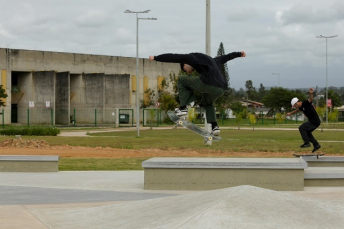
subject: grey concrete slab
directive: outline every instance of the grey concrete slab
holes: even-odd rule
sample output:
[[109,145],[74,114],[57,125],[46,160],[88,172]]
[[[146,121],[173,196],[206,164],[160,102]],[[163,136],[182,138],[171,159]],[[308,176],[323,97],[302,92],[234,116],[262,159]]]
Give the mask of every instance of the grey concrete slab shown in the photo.
[[242,185],[251,185],[259,187],[266,188],[278,191],[290,191],[303,190],[304,186],[304,169],[307,168],[307,164],[303,159],[297,158],[198,158],[176,157],[157,157],[146,160],[141,164],[144,169],[144,186],[145,190],[211,190]]
[[70,209],[66,208],[36,208],[32,206],[28,207],[29,211],[50,228],[100,228],[104,229],[109,228],[221,228],[315,228],[341,228],[344,223],[344,204],[329,204],[325,201],[314,200],[283,193],[250,186],[240,186],[220,190],[200,192],[163,198],[89,208]]
[[45,188],[28,187],[12,186],[6,186],[0,185],[0,205],[17,205],[40,204],[54,204],[77,203],[105,202],[114,201],[133,201],[164,197],[174,195],[172,194],[146,193],[125,192],[113,191],[99,191],[91,190],[69,189]]
[[57,172],[58,170],[58,166],[59,156],[54,156],[26,155],[0,155],[0,172]]
[[344,169],[341,167],[310,167],[307,169],[305,169],[304,176],[305,179],[344,179]]
[[308,164],[309,167],[344,167],[344,157],[342,156],[322,156],[318,158],[317,158],[314,156],[309,157],[305,156],[306,157],[302,157]]
[[223,168],[253,169],[302,169],[307,168],[307,163],[303,159],[297,158],[204,158],[200,158],[194,157],[190,158],[186,157],[155,157],[142,162],[142,167],[145,168],[214,168],[218,169]]
[[0,155],[0,161],[40,161],[42,162],[47,161],[51,162],[52,161],[57,161],[59,160],[59,156],[49,156],[31,155]]
[[[144,171],[62,171],[55,173],[16,173],[6,172],[0,173],[0,177],[1,185],[8,186],[36,187],[47,188],[74,189],[86,190],[109,191],[134,192],[149,192],[144,189]],[[164,191],[164,193],[178,194],[190,192],[188,191]],[[148,191],[151,193],[158,193],[161,191],[157,190],[158,191]]]

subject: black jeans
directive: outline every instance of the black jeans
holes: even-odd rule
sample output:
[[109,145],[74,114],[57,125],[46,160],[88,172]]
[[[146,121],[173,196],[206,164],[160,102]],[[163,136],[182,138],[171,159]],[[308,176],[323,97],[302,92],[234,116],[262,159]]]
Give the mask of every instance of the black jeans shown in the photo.
[[319,145],[319,143],[317,141],[314,137],[312,133],[319,125],[317,125],[317,126],[308,121],[299,126],[299,130],[301,135],[304,142],[304,143],[308,143],[311,142],[315,146]]

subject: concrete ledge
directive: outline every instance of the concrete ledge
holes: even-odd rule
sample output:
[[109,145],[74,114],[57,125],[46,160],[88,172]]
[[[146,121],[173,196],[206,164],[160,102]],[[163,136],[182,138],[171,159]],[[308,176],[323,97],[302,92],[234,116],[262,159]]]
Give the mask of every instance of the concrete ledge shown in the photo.
[[15,155],[0,155],[0,172],[58,172],[58,166],[59,156],[35,156]]
[[313,167],[306,169],[304,175],[305,182],[305,186],[314,187],[344,187],[344,169],[340,167],[332,167],[328,168],[320,167]]
[[310,157],[305,156],[307,157],[302,157],[308,164],[309,167],[344,167],[344,157],[338,156],[323,156],[318,159],[314,156]]
[[144,169],[144,188],[148,190],[210,190],[230,187],[242,185],[250,185],[280,191],[292,191],[303,190],[304,186],[304,169],[307,168],[307,163],[303,160],[299,158],[153,158],[143,162],[142,166]]

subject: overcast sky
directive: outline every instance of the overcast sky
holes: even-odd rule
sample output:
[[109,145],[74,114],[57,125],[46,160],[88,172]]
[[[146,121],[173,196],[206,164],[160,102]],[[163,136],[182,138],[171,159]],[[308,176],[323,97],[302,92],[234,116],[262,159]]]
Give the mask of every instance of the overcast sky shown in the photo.
[[[152,10],[148,13],[138,15],[143,18],[154,17],[159,20],[139,20],[139,58],[166,53],[176,53],[205,52],[205,30],[206,0],[56,0],[0,0],[1,11],[0,16],[0,47],[4,48],[52,51],[132,57],[136,56],[136,15],[124,13],[126,9],[137,11]],[[245,80],[252,80],[254,86],[258,89],[261,82],[265,87],[276,86],[290,88],[313,87],[326,87],[326,39],[315,38],[319,35],[329,36],[338,34],[337,38],[328,39],[328,86],[344,87],[344,0],[290,0],[286,1],[276,0],[211,0],[211,48],[212,56],[216,56],[220,42],[223,42],[226,53],[243,50],[247,53],[247,58],[238,58],[229,62],[230,87],[245,88]]]

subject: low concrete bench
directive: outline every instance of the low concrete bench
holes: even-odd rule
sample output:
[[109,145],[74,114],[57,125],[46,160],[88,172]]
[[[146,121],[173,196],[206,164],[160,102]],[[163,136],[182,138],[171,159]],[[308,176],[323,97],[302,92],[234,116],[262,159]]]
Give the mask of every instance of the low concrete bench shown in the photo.
[[58,166],[59,156],[35,156],[15,155],[0,155],[0,172],[58,172]]
[[344,157],[342,156],[322,156],[318,159],[314,156],[304,156],[306,157],[302,157],[308,164],[309,167],[344,167]]
[[305,182],[305,187],[344,187],[344,168],[342,167],[311,167],[305,170],[304,178]]
[[218,189],[242,185],[250,185],[280,191],[291,191],[304,190],[304,169],[307,168],[307,164],[303,159],[297,158],[171,158],[164,157],[160,158],[152,158],[143,162],[142,166],[144,169],[144,189],[149,190],[209,190]]

